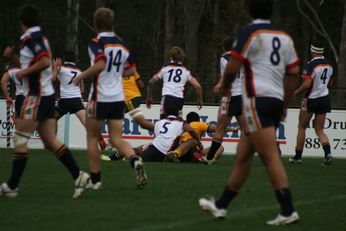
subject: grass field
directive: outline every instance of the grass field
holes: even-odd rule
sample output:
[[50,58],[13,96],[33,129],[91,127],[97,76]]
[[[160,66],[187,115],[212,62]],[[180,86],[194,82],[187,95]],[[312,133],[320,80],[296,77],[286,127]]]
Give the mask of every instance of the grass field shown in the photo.
[[[258,158],[254,159],[252,172],[246,184],[239,195],[229,207],[227,219],[223,221],[215,220],[200,209],[197,202],[199,197],[207,195],[219,196],[222,191],[233,161],[233,157],[225,156],[219,160],[217,164],[210,166],[198,164],[160,163],[147,163],[146,167],[150,182],[144,190],[136,189],[133,173],[128,164],[121,161],[102,163],[103,189],[98,191],[87,191],[81,200],[72,200],[73,184],[69,175],[58,161],[46,151],[33,150],[31,154],[24,176],[20,185],[19,196],[14,199],[0,198],[0,230],[4,231],[51,230],[77,231],[82,230],[141,230],[145,231],[164,230],[192,230],[199,231],[230,230],[234,231],[239,230],[287,230],[342,231],[346,230],[346,159],[336,159],[331,167],[321,166],[321,159],[305,158],[302,165],[289,165],[286,157],[284,161],[288,173],[296,207],[302,219],[299,223],[285,227],[269,227],[265,225],[265,221],[277,215],[279,209],[263,167]],[[7,180],[11,170],[11,150],[1,149],[0,160],[0,182]],[[85,152],[75,151],[75,156],[83,170],[87,166]]]

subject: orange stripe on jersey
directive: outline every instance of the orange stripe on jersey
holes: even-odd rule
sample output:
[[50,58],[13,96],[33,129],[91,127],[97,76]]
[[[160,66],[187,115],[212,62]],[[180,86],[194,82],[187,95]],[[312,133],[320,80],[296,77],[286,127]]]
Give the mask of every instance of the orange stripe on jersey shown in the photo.
[[106,44],[105,43],[104,48],[111,47],[120,47],[124,49],[128,52],[128,49],[122,45],[120,44],[114,44],[108,43],[110,44]]
[[70,66],[61,65],[65,68],[67,68],[72,70],[81,71],[79,68],[75,68]]
[[251,42],[253,38],[259,34],[265,33],[270,34],[283,35],[288,37],[291,38],[287,33],[280,31],[273,30],[259,29],[261,30],[257,30],[251,34],[243,47],[240,53],[240,55],[242,55],[243,56],[248,47]]
[[98,41],[99,43],[99,39],[97,38],[93,38],[92,41],[97,43]]
[[31,60],[29,65],[31,66],[33,64],[41,58],[41,57],[46,56],[49,58],[50,58],[50,55],[48,51],[44,51],[42,52],[38,55],[32,60]]

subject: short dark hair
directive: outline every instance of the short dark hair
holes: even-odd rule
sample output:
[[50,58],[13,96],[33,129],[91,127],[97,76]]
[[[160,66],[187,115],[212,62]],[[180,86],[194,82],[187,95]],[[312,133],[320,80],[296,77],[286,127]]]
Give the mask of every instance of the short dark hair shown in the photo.
[[69,62],[76,62],[76,54],[73,49],[72,49],[69,48],[65,50],[63,56],[64,61]]
[[41,22],[41,12],[39,8],[33,5],[28,5],[30,4],[21,6],[18,12],[18,16],[22,24],[29,28],[31,27],[38,26]]
[[230,37],[226,37],[223,41],[223,46],[224,50],[229,51],[233,48],[233,39]]
[[247,0],[246,5],[251,17],[254,19],[270,19],[272,15],[273,11],[273,1],[271,0]]
[[176,62],[182,62],[182,64],[185,60],[185,52],[180,47],[174,46],[169,50],[168,54],[170,59],[171,59]]
[[114,13],[111,9],[103,7],[101,7],[96,10],[94,14],[94,25],[96,30],[99,31],[112,31],[114,26]]
[[186,122],[189,123],[194,122],[198,122],[200,121],[200,117],[198,113],[194,112],[191,112],[187,114],[186,117]]

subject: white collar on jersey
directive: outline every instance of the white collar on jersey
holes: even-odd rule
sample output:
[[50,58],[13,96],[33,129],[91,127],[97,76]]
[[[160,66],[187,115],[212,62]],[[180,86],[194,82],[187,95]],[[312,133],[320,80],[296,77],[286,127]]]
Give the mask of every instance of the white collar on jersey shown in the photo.
[[28,35],[34,32],[41,31],[41,27],[40,26],[36,26],[34,27],[28,28],[23,34],[20,38],[21,39],[22,39]]
[[113,32],[102,32],[98,34],[97,37],[97,38],[102,37],[111,37],[115,36],[115,33]]
[[77,65],[73,62],[66,62],[65,60],[64,65],[66,64],[69,65],[67,64],[73,65]]
[[270,20],[260,19],[256,19],[252,21],[252,24],[269,24],[272,22]]
[[312,61],[318,59],[324,59],[326,57],[322,56],[317,56],[319,57],[315,57],[310,60]]
[[173,64],[174,63],[182,65],[183,63],[179,61],[177,62],[173,60],[170,60],[170,63]]
[[178,117],[174,115],[169,115],[165,118],[175,119],[179,118]]

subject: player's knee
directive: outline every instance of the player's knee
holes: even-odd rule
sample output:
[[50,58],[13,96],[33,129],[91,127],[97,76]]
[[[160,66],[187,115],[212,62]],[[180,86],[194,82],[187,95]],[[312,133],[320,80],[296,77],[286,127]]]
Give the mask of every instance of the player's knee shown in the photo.
[[15,147],[17,147],[27,144],[28,140],[30,139],[31,133],[16,131],[13,137],[14,148]]
[[135,109],[130,111],[129,114],[133,119],[140,118],[138,117],[143,116],[143,112],[138,108]]

